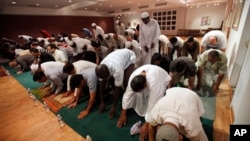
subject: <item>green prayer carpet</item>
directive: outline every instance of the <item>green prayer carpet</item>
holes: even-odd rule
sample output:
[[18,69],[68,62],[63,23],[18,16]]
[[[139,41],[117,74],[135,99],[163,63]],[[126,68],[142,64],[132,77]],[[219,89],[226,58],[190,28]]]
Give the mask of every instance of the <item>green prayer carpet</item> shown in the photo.
[[[86,97],[80,99],[78,106],[72,109],[69,109],[65,106],[56,113],[61,115],[64,122],[68,125],[74,130],[85,138],[89,134],[93,141],[139,141],[139,135],[130,135],[130,130],[133,124],[140,120],[144,123],[144,118],[140,117],[132,110],[128,110],[128,114],[127,125],[121,128],[116,128],[116,123],[119,117],[121,110],[121,99],[118,104],[120,106],[114,118],[109,119],[109,112],[112,100],[110,96],[107,100],[107,107],[103,114],[99,114],[98,109],[99,105],[95,105],[95,107],[88,116],[82,119],[77,118],[78,114],[86,107],[88,102],[88,98]],[[208,97],[210,98],[201,97],[205,109],[205,113],[201,119],[204,129],[207,135],[209,140],[212,141],[213,139],[213,123],[215,116],[215,97]],[[4,68],[8,70],[10,74],[26,88],[30,88],[32,90],[36,89],[43,84],[36,82],[33,81],[31,72],[29,71],[22,74],[16,74],[16,68],[11,68],[6,64],[2,64]]]

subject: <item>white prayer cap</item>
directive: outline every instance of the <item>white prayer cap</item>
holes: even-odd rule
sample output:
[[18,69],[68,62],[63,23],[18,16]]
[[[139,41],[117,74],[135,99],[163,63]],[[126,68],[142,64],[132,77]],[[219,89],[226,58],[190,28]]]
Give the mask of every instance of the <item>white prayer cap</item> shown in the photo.
[[73,38],[79,37],[79,35],[72,33],[71,36]]
[[117,24],[120,22],[117,20],[116,23]]
[[162,125],[157,131],[156,136],[156,140],[162,141],[161,140],[175,141],[179,141],[179,133],[175,127],[168,125]]
[[104,37],[104,39],[107,39],[109,36],[109,34],[105,34]]
[[96,26],[96,23],[92,23],[91,25],[92,27]]
[[148,12],[144,12],[142,13],[141,14],[141,18],[145,18],[149,17],[149,13]]
[[129,41],[126,41],[125,44],[125,48],[130,48],[132,45],[133,44]]
[[30,67],[30,68],[33,74],[34,73],[36,72],[38,68],[38,64],[32,64]]

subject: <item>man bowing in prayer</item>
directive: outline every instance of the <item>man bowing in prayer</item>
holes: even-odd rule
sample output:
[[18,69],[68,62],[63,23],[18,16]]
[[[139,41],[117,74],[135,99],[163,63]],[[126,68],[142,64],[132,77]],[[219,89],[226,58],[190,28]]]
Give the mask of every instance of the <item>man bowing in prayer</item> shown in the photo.
[[148,12],[143,12],[141,15],[142,22],[140,23],[139,36],[139,43],[142,48],[142,56],[143,60],[142,64],[150,64],[151,62],[152,55],[157,52],[158,52],[158,39],[161,33],[160,30],[158,23],[156,20],[150,18]]

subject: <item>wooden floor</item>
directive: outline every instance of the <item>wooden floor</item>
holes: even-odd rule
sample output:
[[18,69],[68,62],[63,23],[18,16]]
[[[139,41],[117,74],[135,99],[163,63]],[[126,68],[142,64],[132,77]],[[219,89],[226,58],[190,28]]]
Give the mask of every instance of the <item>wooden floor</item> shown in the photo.
[[232,88],[228,85],[228,81],[226,79],[220,86],[220,90],[222,89],[226,89],[226,91],[220,91],[216,97],[216,115],[213,126],[214,130],[214,141],[227,141],[229,140],[230,124],[232,124],[234,119],[232,118],[234,118],[231,106],[230,106],[232,98],[233,92]]
[[0,137],[0,141],[84,141],[86,140],[67,125],[62,128],[60,127],[55,114],[51,112],[46,112],[42,104],[40,103],[36,106],[30,97],[29,97],[25,88],[11,76],[0,77]]

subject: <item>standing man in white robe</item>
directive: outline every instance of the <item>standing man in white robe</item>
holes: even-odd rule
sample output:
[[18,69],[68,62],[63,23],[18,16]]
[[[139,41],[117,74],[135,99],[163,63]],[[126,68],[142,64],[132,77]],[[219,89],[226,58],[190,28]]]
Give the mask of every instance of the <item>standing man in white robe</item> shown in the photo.
[[[138,68],[131,74],[127,88],[123,96],[122,103],[122,111],[118,121],[117,122],[117,127],[120,128],[124,125],[125,125],[127,121],[127,117],[126,113],[127,109],[133,108],[139,116],[145,117],[146,113],[150,112],[159,99],[163,97],[166,90],[169,82],[171,78],[165,70],[155,65],[148,64],[142,66]],[[140,133],[140,140],[144,140],[147,136],[148,123],[146,122],[145,122],[142,127]]]
[[97,25],[95,24],[97,23],[93,23],[91,24],[94,36],[94,39],[97,39],[97,36],[100,35],[101,35],[103,38],[105,33],[104,30],[102,29],[103,28]]
[[119,35],[125,36],[124,34],[125,32],[125,28],[126,30],[125,24],[120,21],[116,21],[116,34]]
[[141,15],[142,22],[140,23],[139,38],[139,43],[142,48],[142,52],[143,62],[142,64],[150,64],[151,62],[152,55],[157,52],[158,52],[158,47],[159,49],[158,43],[159,37],[161,33],[158,23],[156,20],[150,18],[148,12],[143,12]]

